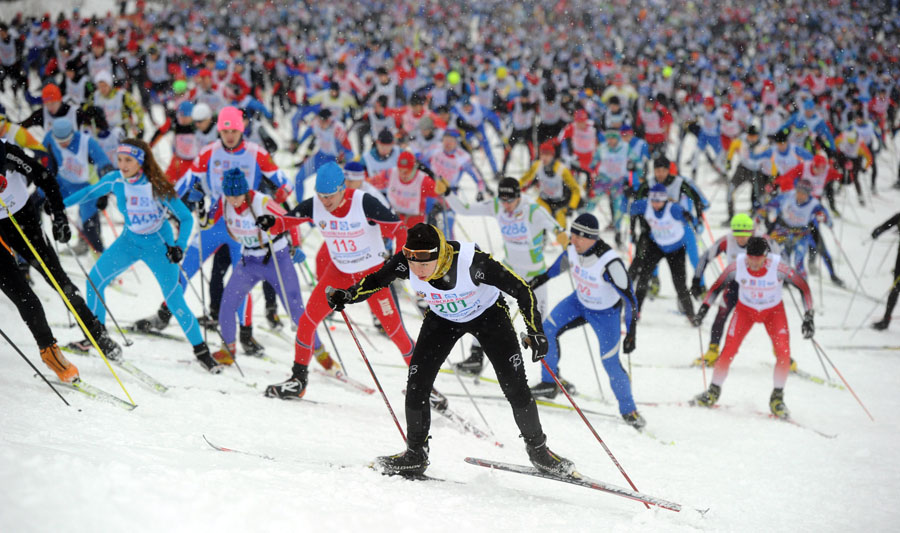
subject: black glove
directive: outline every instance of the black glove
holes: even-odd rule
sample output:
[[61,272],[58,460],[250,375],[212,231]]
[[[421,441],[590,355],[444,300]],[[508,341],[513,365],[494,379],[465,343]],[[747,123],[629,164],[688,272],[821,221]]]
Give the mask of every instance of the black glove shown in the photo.
[[65,212],[58,212],[53,215],[52,231],[54,239],[58,242],[65,243],[71,239],[71,232]]
[[256,226],[262,230],[267,231],[275,225],[276,221],[276,217],[273,215],[266,214],[260,216],[256,218]]
[[329,286],[326,290],[326,296],[328,305],[336,312],[343,312],[345,305],[346,305],[352,302],[354,293],[347,289],[336,289]]
[[532,290],[534,290],[545,283],[549,280],[549,276],[545,273],[536,276],[530,280],[529,285]]
[[698,310],[695,314],[692,320],[692,324],[695,326],[700,326],[707,313],[709,309],[709,305],[705,303],[700,306]]
[[700,284],[700,280],[698,278],[694,278],[690,290],[690,294],[695,298],[699,300],[703,293],[703,290]]
[[476,195],[476,202],[481,202],[483,201],[485,197],[485,193],[481,191],[478,191]]
[[105,195],[101,197],[96,201],[96,206],[99,211],[103,211],[107,208],[108,204],[108,197],[109,196]]
[[166,255],[170,262],[174,264],[178,264],[183,259],[184,253],[181,247],[177,246],[167,246],[167,250]]
[[532,361],[537,362],[545,357],[549,349],[549,343],[546,337],[543,333],[534,333],[523,336],[523,347],[527,349],[530,348],[532,351]]
[[872,231],[871,236],[873,240],[877,239],[880,235],[883,232],[879,229],[881,228],[876,228],[876,229]]
[[635,333],[632,331],[627,333],[623,341],[622,350],[626,355],[634,351],[635,347]]
[[804,316],[804,317],[801,329],[804,339],[810,339],[814,336],[815,330],[813,318],[813,314],[811,311],[807,311]]

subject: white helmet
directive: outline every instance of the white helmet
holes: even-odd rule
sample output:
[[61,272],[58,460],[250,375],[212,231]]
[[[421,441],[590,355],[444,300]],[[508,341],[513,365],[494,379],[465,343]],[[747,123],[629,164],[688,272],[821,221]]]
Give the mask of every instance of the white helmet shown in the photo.
[[208,104],[201,102],[194,106],[191,115],[191,119],[196,122],[200,122],[212,118],[212,111]]

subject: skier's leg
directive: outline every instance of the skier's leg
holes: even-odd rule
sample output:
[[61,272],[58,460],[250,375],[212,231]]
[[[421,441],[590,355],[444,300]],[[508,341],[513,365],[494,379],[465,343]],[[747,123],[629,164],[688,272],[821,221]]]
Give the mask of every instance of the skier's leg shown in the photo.
[[387,287],[380,290],[367,300],[368,305],[381,324],[386,334],[397,347],[405,362],[409,365],[414,349],[414,344],[403,323],[396,301]]
[[[583,316],[583,306],[578,302],[577,294],[573,292],[554,307],[550,314],[543,322],[543,329],[549,345],[548,352],[544,360],[553,372],[558,373],[559,349],[559,336],[566,331],[584,323]],[[553,383],[553,378],[546,368],[542,368],[542,382]]]
[[748,307],[738,304],[729,324],[724,347],[715,365],[714,372],[711,383],[721,387],[727,377],[730,365],[740,346],[744,338],[751,328],[755,321],[755,311]]
[[232,266],[232,272],[222,296],[221,305],[221,311],[219,317],[219,327],[223,338],[227,344],[235,344],[237,327],[236,320],[240,307],[244,304],[246,297],[251,290],[264,276],[263,272],[265,268],[261,263],[262,258],[251,256],[246,256],[244,261],[239,261]]
[[[141,253],[130,236],[131,232],[125,232],[101,255],[89,273],[90,281],[86,283],[85,295],[88,306],[101,324],[105,324],[106,310],[100,301],[103,296],[105,287],[119,275],[125,271],[136,261],[135,252]],[[94,285],[100,293],[99,296],[94,290]]]
[[619,355],[620,329],[620,307],[616,307],[602,311],[589,311],[585,313],[585,317],[597,336],[600,348],[600,360],[609,377],[610,386],[618,402],[620,414],[628,414],[637,410],[632,395],[630,379],[622,366]]
[[693,307],[691,298],[686,283],[686,270],[684,256],[685,255],[684,246],[676,251],[665,255],[666,260],[670,268],[678,299],[689,320],[693,318]]
[[[142,243],[149,249],[142,252],[142,259],[154,275],[160,287],[168,309],[174,316],[189,342],[194,346],[203,344],[203,338],[196,318],[186,303],[183,290],[179,283],[179,269],[177,264],[171,263],[166,256],[166,247],[162,241],[153,236],[147,236],[148,242]],[[149,239],[154,239],[160,242],[154,242]]]
[[769,309],[764,312],[764,323],[766,330],[772,341],[776,358],[776,362],[773,379],[775,389],[783,389],[790,369],[790,342],[788,324],[783,303],[779,303],[776,307]]

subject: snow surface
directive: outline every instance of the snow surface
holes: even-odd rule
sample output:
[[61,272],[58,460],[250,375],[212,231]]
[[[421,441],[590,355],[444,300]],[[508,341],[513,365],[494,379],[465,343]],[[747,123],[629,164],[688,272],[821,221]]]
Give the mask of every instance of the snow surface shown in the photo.
[[[439,415],[433,415],[430,474],[451,482],[424,483],[380,476],[365,466],[376,456],[400,451],[404,445],[379,396],[362,394],[312,372],[306,398],[316,402],[288,403],[262,397],[264,387],[289,376],[293,344],[256,328],[256,336],[277,364],[242,356],[243,380],[233,367],[215,377],[196,366],[188,343],[134,336],[125,357],[170,387],[165,396],[154,393],[123,372],[118,373],[139,407],[130,412],[64,390],[71,407],[65,407],[10,348],[3,348],[0,367],[0,531],[372,531],[798,531],[893,530],[898,519],[900,406],[895,377],[900,371],[900,322],[886,332],[873,332],[867,325],[880,317],[884,306],[859,295],[848,310],[852,293],[811,277],[817,311],[817,339],[875,417],[870,421],[850,393],[790,376],[785,398],[797,422],[838,437],[833,439],[756,414],[767,412],[773,359],[770,342],[760,326],[750,332],[733,364],[720,403],[731,408],[710,410],[671,405],[686,401],[705,388],[701,369],[685,368],[699,353],[697,332],[678,314],[667,266],[661,266],[661,297],[646,301],[632,362],[634,396],[653,433],[669,445],[638,433],[618,420],[615,403],[601,400],[581,331],[563,335],[562,374],[580,388],[579,405],[609,416],[587,415],[639,490],[683,504],[684,511],[647,510],[637,502],[560,483],[483,469],[462,462],[468,455],[527,465],[527,459],[508,406],[503,401],[479,400],[479,405],[504,449],[460,432]],[[898,209],[900,193],[891,189],[899,149],[880,153],[880,195],[860,209],[851,190],[839,198],[845,215],[834,228],[868,294],[884,301],[898,239],[891,231],[872,244],[868,232]],[[574,411],[541,407],[541,417],[552,449],[573,460],[584,474],[624,487],[627,483]],[[367,306],[356,305],[348,312],[372,341],[362,343],[401,421],[406,373],[394,345],[371,330]],[[120,323],[130,323],[155,311],[161,293],[145,265],[137,264],[106,297]],[[1,327],[44,372],[33,339],[9,300],[0,299]],[[81,338],[67,323],[67,311],[49,286],[38,279],[35,286],[61,344]],[[373,383],[344,324],[335,322],[332,334],[351,377]],[[794,357],[806,372],[824,374],[811,344],[800,337],[798,313],[787,303]],[[125,397],[100,358],[71,356],[87,382]],[[499,230],[490,219],[461,218],[466,234],[501,255]],[[719,200],[707,215],[717,237],[724,232],[724,190],[707,171],[700,180],[706,194]],[[450,406],[484,427],[467,398],[453,396]],[[400,297],[407,327],[414,336],[420,323],[408,298]],[[446,394],[464,392],[453,375],[440,374],[436,386]],[[501,395],[496,384],[466,380],[468,389],[476,394]],[[550,281],[553,302],[572,292],[567,278]],[[272,458],[218,452],[207,446],[201,435],[220,445]],[[72,257],[62,259],[78,286],[86,283]],[[837,271],[852,288],[854,277],[845,258],[839,258]],[[311,257],[322,239],[313,231],[304,248]],[[294,156],[277,154],[276,159],[292,176]],[[261,293],[256,289],[255,323],[263,325]],[[526,363],[532,384],[539,379],[539,364]],[[738,208],[749,206],[749,190],[738,192]],[[700,330],[704,349],[712,320],[709,316]],[[468,352],[468,340],[450,359],[457,362]],[[839,257],[833,234],[825,231],[829,249]],[[511,172],[524,172],[524,148]],[[201,303],[188,291],[188,302],[199,315]],[[280,117],[279,138],[286,138],[288,120]],[[607,379],[600,369],[603,392],[612,399]],[[155,151],[162,156],[170,147],[162,142]],[[561,251],[557,245],[547,252],[551,260]],[[488,168],[481,153],[476,159],[483,171]],[[597,341],[590,335],[591,353],[597,353]],[[174,321],[166,332],[181,335]]]

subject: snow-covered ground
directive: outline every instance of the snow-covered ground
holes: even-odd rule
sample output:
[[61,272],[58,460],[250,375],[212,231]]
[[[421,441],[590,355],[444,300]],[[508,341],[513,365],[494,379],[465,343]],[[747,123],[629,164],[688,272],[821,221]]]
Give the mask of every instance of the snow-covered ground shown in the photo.
[[[579,405],[596,412],[589,419],[641,492],[682,503],[684,511],[649,510],[629,500],[560,483],[482,469],[462,462],[467,455],[523,464],[528,463],[508,406],[502,401],[480,399],[479,405],[503,449],[463,433],[435,414],[429,474],[451,482],[424,483],[380,476],[365,466],[376,456],[401,451],[403,444],[379,396],[362,394],[312,372],[306,402],[290,403],[263,398],[263,388],[288,376],[293,355],[292,343],[257,328],[256,335],[276,364],[242,356],[243,380],[233,367],[214,377],[192,363],[191,347],[185,342],[134,336],[125,356],[171,388],[164,396],[154,393],[123,372],[118,373],[139,407],[130,412],[63,391],[72,407],[65,407],[10,348],[3,348],[0,369],[0,531],[324,531],[785,531],[890,530],[900,516],[895,499],[900,490],[900,455],[894,442],[900,433],[900,398],[893,378],[900,372],[900,322],[884,333],[867,327],[883,313],[883,304],[859,295],[849,307],[852,294],[812,275],[819,343],[873,414],[871,422],[849,392],[790,376],[785,400],[802,428],[766,418],[774,356],[761,326],[751,331],[733,365],[717,411],[678,406],[705,388],[702,370],[685,367],[707,347],[711,315],[698,333],[678,314],[667,266],[661,266],[661,296],[646,303],[631,361],[634,395],[657,440],[638,433],[620,422],[604,372],[599,375],[607,401],[601,399],[581,331],[563,335],[562,374],[580,388]],[[869,295],[884,302],[898,237],[891,231],[872,244],[870,230],[899,209],[900,192],[888,188],[897,166],[896,149],[880,154],[880,195],[858,208],[854,191],[841,194],[844,217],[825,238],[850,289],[855,279],[834,241],[836,233]],[[627,483],[576,414],[569,410],[542,407],[541,416],[552,449],[573,460],[584,474],[624,487]],[[401,421],[406,371],[392,343],[365,327],[372,323],[365,305],[348,309],[371,341],[362,343]],[[105,295],[119,322],[130,323],[155,311],[161,295],[148,269],[140,263]],[[61,344],[81,337],[67,326],[67,311],[51,288],[38,279],[35,286]],[[10,302],[0,298],[1,328],[39,365],[35,343]],[[352,378],[372,383],[346,327],[334,321],[332,336]],[[798,315],[787,302],[794,356],[802,370],[824,376],[812,346],[800,336]],[[123,393],[100,358],[71,356],[86,381],[124,398]],[[478,217],[457,219],[468,236],[501,255],[496,223]],[[724,234],[724,188],[707,172],[699,180],[707,196],[717,200],[708,214],[714,235]],[[467,398],[452,396],[451,407],[483,426]],[[409,300],[400,298],[407,327],[414,336],[420,322]],[[440,374],[436,386],[445,393],[464,393],[454,375]],[[501,395],[496,384],[466,380],[469,391],[479,395]],[[554,303],[572,291],[567,278],[550,281]],[[220,445],[269,457],[217,452],[205,444],[203,435]],[[72,257],[62,259],[79,287],[86,283]],[[314,231],[304,247],[312,257],[321,241]],[[289,169],[296,156],[278,153],[275,160]],[[256,291],[256,323],[263,325],[261,293]],[[539,380],[539,365],[527,362],[532,384]],[[746,187],[738,194],[738,207],[750,205]],[[516,176],[525,170],[521,159],[509,167]],[[188,292],[188,301],[200,315],[200,301]],[[450,356],[456,362],[468,353],[466,346]],[[282,140],[289,121],[280,117]],[[561,251],[557,245],[548,251],[551,260]],[[181,335],[175,323],[166,332]],[[837,436],[824,438],[812,429]],[[478,165],[488,169],[482,153]]]

